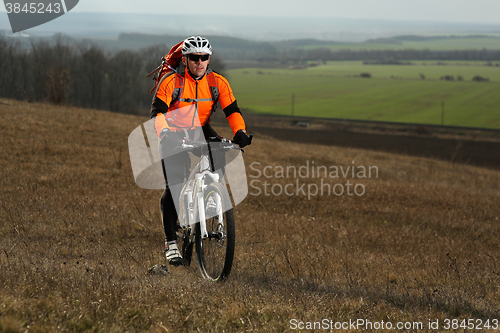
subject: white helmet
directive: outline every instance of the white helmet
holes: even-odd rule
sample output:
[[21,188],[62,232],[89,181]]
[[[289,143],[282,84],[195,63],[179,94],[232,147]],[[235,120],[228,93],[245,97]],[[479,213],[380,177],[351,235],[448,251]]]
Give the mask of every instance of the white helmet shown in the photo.
[[212,54],[212,50],[211,46],[209,42],[206,38],[198,36],[192,36],[184,40],[182,50],[182,54],[185,55],[195,53],[205,53],[210,55]]

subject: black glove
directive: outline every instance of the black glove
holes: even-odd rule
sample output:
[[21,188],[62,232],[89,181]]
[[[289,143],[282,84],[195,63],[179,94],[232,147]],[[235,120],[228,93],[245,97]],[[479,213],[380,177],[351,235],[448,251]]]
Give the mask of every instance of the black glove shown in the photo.
[[238,130],[233,139],[233,142],[237,144],[242,148],[248,145],[250,145],[252,140],[253,136],[247,136],[245,131],[243,130]]
[[182,141],[175,133],[166,128],[161,130],[160,136],[161,134],[160,143],[163,145],[168,146],[173,148],[177,147],[181,145]]

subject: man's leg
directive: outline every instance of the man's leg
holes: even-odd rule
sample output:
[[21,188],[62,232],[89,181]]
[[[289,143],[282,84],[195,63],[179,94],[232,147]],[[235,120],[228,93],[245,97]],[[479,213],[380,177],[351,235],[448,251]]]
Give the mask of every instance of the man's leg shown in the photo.
[[160,206],[162,215],[162,219],[165,235],[165,252],[166,258],[171,265],[179,265],[184,263],[177,245],[177,234],[176,236],[179,204],[178,200],[186,172],[186,167],[189,168],[188,164],[189,156],[187,152],[180,152],[182,153],[173,154],[162,160],[162,166],[164,173],[166,184],[166,188],[160,200]]
[[165,237],[165,255],[167,260],[169,264],[177,266],[182,264],[183,260],[177,245],[176,233],[177,225],[177,213],[175,205],[172,197],[172,193],[168,185],[161,198],[160,203],[162,219],[164,229]]
[[160,206],[165,236],[166,241],[172,241],[176,240],[176,230],[177,213],[170,189],[167,187],[164,191],[160,201]]

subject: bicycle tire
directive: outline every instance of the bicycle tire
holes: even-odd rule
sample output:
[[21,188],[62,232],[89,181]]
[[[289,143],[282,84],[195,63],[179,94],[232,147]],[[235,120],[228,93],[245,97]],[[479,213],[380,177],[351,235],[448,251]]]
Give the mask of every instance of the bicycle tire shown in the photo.
[[[234,257],[235,243],[235,225],[233,209],[228,209],[231,205],[227,190],[219,183],[213,182],[204,190],[204,209],[207,209],[207,203],[209,199],[215,195],[220,195],[223,212],[223,228],[219,228],[218,216],[206,219],[206,226],[208,232],[211,236],[201,240],[201,232],[200,223],[197,223],[195,229],[195,239],[197,259],[202,276],[213,281],[222,281],[230,274]],[[221,229],[223,230],[222,236]]]

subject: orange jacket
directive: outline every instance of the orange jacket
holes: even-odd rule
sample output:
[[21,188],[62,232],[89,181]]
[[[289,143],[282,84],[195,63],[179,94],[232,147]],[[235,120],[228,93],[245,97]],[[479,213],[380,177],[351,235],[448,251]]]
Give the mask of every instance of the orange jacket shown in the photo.
[[[155,117],[155,128],[159,136],[162,129],[167,128],[175,130],[175,126],[172,122],[174,115],[178,118],[177,109],[183,110],[190,109],[189,106],[196,108],[200,126],[203,126],[209,122],[213,104],[212,93],[207,80],[207,74],[200,79],[196,80],[186,72],[184,75],[184,83],[177,100],[172,103],[172,94],[176,86],[176,74],[165,77],[160,83],[153,98],[151,113],[151,118]],[[245,130],[245,123],[237,104],[231,88],[227,80],[221,75],[214,72],[219,95],[218,100],[224,112],[234,134],[239,130]]]

